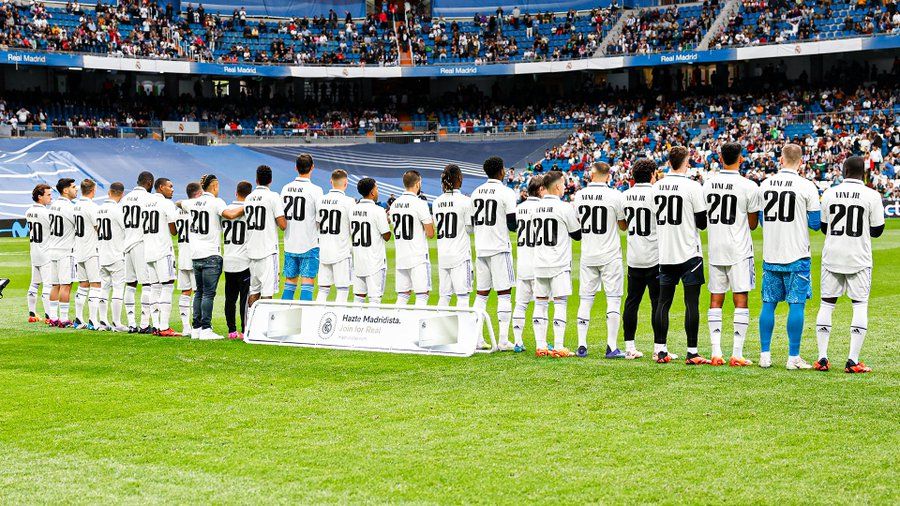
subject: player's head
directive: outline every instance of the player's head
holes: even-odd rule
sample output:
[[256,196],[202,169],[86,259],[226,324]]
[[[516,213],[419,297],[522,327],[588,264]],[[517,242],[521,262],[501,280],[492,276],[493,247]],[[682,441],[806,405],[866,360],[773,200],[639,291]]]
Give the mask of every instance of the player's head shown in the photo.
[[200,184],[196,182],[191,182],[186,186],[185,193],[188,199],[198,198],[202,193],[202,189]]
[[156,192],[162,195],[167,199],[171,199],[174,193],[174,187],[172,181],[167,178],[159,178],[154,182],[154,187]]
[[865,163],[865,158],[860,156],[851,156],[846,159],[843,164],[843,169],[844,177],[860,180],[864,180],[866,172]]
[[86,198],[93,198],[95,193],[96,184],[93,180],[89,179],[84,179],[80,184],[81,195]]
[[802,161],[803,150],[798,144],[792,143],[787,143],[783,148],[780,162],[783,169],[798,170]]
[[266,186],[270,185],[273,179],[272,170],[269,166],[265,165],[259,165],[256,171],[256,183],[262,186]]
[[252,192],[253,188],[252,184],[248,181],[241,181],[237,184],[236,191],[236,197],[238,201],[244,201],[248,195]]
[[689,160],[689,153],[687,148],[683,146],[673,146],[669,151],[669,162],[671,169],[677,172],[684,172],[687,168]]
[[530,197],[535,197],[539,198],[543,197],[544,193],[544,188],[543,183],[544,177],[541,175],[533,175],[529,181],[527,187],[527,192]]
[[419,172],[414,170],[408,170],[403,175],[403,183],[404,187],[407,191],[412,193],[417,194],[421,188],[421,176]]
[[633,176],[635,183],[639,184],[655,182],[655,178],[657,170],[657,164],[648,158],[640,158],[633,163],[632,170]]
[[75,185],[75,180],[71,178],[62,178],[56,183],[56,188],[59,194],[63,197],[69,199],[74,199],[77,195],[78,189]]
[[739,166],[743,159],[742,152],[743,148],[741,144],[736,142],[728,142],[721,147],[720,152],[722,162],[726,168],[735,169]]
[[117,181],[109,186],[109,190],[107,190],[106,194],[109,195],[109,200],[116,202],[122,200],[122,196],[125,195],[125,185]]
[[486,159],[483,164],[483,169],[488,178],[500,180],[504,174],[504,163],[501,157],[493,156]]
[[458,165],[454,164],[448,164],[444,169],[441,176],[442,191],[447,192],[461,188],[462,182],[462,172]]
[[149,191],[153,187],[154,181],[154,177],[152,173],[148,171],[142,171],[139,175],[137,179],[137,185],[142,187]]
[[52,200],[52,189],[49,185],[41,183],[36,185],[33,190],[32,194],[32,198],[35,203],[42,205],[49,205]]
[[332,188],[338,190],[345,191],[348,185],[348,175],[346,171],[342,169],[337,169],[332,172],[331,177],[331,182]]
[[606,183],[609,181],[610,173],[610,167],[607,163],[603,162],[596,162],[591,165],[590,176],[591,174],[591,181],[597,183]]
[[372,178],[367,177],[360,180],[357,184],[357,190],[361,197],[365,199],[369,199],[373,201],[377,201],[378,195],[378,190],[376,181]]
[[210,193],[215,196],[218,196],[219,188],[219,183],[216,176],[213,174],[204,174],[201,178],[199,183],[202,191]]
[[300,176],[307,176],[310,174],[314,167],[313,159],[311,155],[306,153],[303,153],[297,157],[296,163],[296,167],[297,171]]
[[565,186],[565,177],[561,171],[554,170],[547,173],[543,178],[543,185],[546,193],[558,196],[562,196],[564,194]]

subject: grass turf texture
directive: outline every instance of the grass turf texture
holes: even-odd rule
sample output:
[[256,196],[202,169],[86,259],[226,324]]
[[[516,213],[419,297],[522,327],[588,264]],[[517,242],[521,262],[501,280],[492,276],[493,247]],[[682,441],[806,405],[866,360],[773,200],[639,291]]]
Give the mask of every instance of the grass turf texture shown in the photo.
[[[783,503],[853,501],[897,504],[898,422],[897,308],[900,304],[900,222],[890,221],[885,235],[874,242],[876,266],[864,360],[875,369],[871,375],[850,376],[841,372],[848,348],[850,303],[842,298],[835,313],[830,355],[835,369],[828,373],[784,371],[787,347],[784,329],[786,306],[778,312],[771,370],[656,365],[648,359],[652,346],[648,300],[642,309],[637,344],[648,356],[638,361],[608,361],[601,358],[605,334],[603,297],[598,295],[589,339],[592,355],[586,359],[536,359],[533,354],[478,356],[468,359],[257,346],[234,342],[203,342],[136,335],[53,330],[27,323],[28,240],[0,239],[0,275],[13,278],[0,305],[0,500],[4,502],[208,501],[502,503],[522,502],[690,502]],[[672,312],[670,349],[684,356],[683,309],[678,293]],[[811,361],[816,357],[814,323],[818,300],[808,304],[802,355]],[[752,320],[745,355],[758,359],[758,291],[751,296]],[[577,298],[570,299],[568,345],[574,347]],[[813,235],[815,285],[817,290],[822,236]],[[731,303],[726,304],[723,349],[730,351]],[[701,352],[709,354],[705,313],[701,325]],[[219,296],[214,327],[225,330]],[[385,301],[395,298],[390,273]],[[534,352],[530,328],[525,343]],[[757,263],[762,248],[756,231]]]

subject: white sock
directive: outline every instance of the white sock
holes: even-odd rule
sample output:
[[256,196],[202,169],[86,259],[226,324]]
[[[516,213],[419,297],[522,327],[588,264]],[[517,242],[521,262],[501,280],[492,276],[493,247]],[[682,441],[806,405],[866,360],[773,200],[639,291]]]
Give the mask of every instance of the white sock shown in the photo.
[[336,295],[335,302],[347,302],[349,295],[349,287],[337,287],[336,290]]
[[60,321],[69,321],[69,312],[70,302],[59,302],[59,317]]
[[37,293],[38,295],[39,283],[31,283],[28,290],[27,294],[27,298],[29,313],[36,315]]
[[565,347],[564,341],[567,322],[567,298],[554,299],[554,315],[553,319],[554,341],[554,348],[558,349]]
[[58,311],[59,301],[49,300],[47,306],[46,305],[48,316],[50,320],[57,321],[59,320],[59,315]]
[[548,347],[547,342],[547,333],[549,301],[539,299],[535,301],[535,305],[533,319],[533,325],[536,343],[536,349],[545,349]]
[[750,319],[750,312],[748,308],[735,308],[734,312],[733,323],[734,330],[733,347],[732,356],[743,358],[743,348]]
[[398,293],[396,304],[397,305],[407,305],[411,296],[407,293]]
[[192,297],[189,295],[181,294],[179,298],[179,311],[182,324],[182,334],[189,333],[192,328],[192,321],[191,317],[192,307]]
[[818,359],[827,358],[827,353],[832,325],[832,316],[835,306],[835,304],[821,300],[816,319],[816,333],[818,349]]
[[170,321],[172,306],[172,297],[175,287],[174,283],[160,285],[160,291],[158,300],[159,316],[159,330],[165,330],[171,328]]
[[353,302],[355,302],[358,304],[365,304],[366,300],[366,298],[360,295],[353,294]]
[[103,288],[100,293],[98,297],[98,324],[101,323],[105,324],[108,323],[107,317],[108,313],[108,309],[109,297],[107,289]]
[[135,302],[136,298],[136,287],[128,285],[126,285],[124,292],[124,304],[127,316],[128,327],[136,327],[136,306]]
[[580,299],[577,317],[578,346],[587,346],[587,337],[592,307],[594,302],[594,296],[592,295],[580,297]]
[[630,341],[625,341],[626,352],[627,351],[636,351],[636,347],[634,339]]
[[372,304],[381,304],[382,302],[382,297],[380,296],[369,296],[369,302]]
[[662,351],[666,351],[666,346],[662,344],[654,343],[654,354],[657,354]]
[[469,293],[462,293],[460,294],[456,294],[456,299],[455,306],[468,307],[469,303]]
[[527,307],[527,304],[517,302],[512,315],[512,326],[515,344],[519,345],[523,345],[523,337]]
[[451,296],[447,295],[440,295],[439,298],[438,302],[438,306],[449,306],[451,302]]
[[84,306],[88,296],[88,288],[86,287],[79,286],[76,292],[75,297],[75,319],[80,320],[82,319]]
[[140,328],[147,328],[150,324],[150,319],[152,315],[152,286],[146,286],[142,285],[141,290],[140,324]]
[[49,315],[50,299],[50,293],[51,289],[48,284],[44,284],[41,293],[42,305],[44,312]]
[[474,304],[474,308],[482,311],[486,311],[486,308],[488,299],[488,295],[476,295]]
[[160,304],[162,289],[162,284],[156,283],[151,285],[150,290],[151,324],[152,328],[161,329],[162,322],[161,321]]
[[498,305],[497,312],[499,327],[500,342],[509,343],[509,332],[512,309],[511,294],[504,294],[498,295]]
[[868,305],[867,301],[853,302],[853,309],[851,325],[850,348],[848,358],[855,363],[859,363],[859,357],[867,331],[868,318],[867,313]]
[[722,308],[708,308],[708,323],[711,345],[711,355],[715,357],[721,357],[722,355],[721,345],[722,323],[723,312]]
[[330,291],[330,286],[320,286],[316,298],[316,302],[327,302]]
[[88,299],[89,314],[88,321],[96,325],[99,323],[98,317],[99,305],[99,301],[101,290],[98,286],[89,288]]
[[621,296],[607,296],[607,311],[606,315],[607,329],[607,345],[611,351],[617,349],[617,338],[620,324],[621,316],[620,310],[621,306]]
[[765,360],[770,360],[771,358],[771,352],[761,352],[760,355],[760,362],[764,361]]
[[687,353],[690,354],[698,354],[699,352],[697,347],[688,347],[687,349]]
[[429,305],[428,304],[429,298],[429,294],[427,293],[423,293],[419,294],[416,294],[415,302],[414,305],[420,307]]
[[[117,287],[113,287],[112,292],[111,306],[112,314],[111,323],[118,327],[122,326],[121,320],[123,304],[126,286],[119,286]],[[132,313],[132,319],[133,317],[133,311]]]

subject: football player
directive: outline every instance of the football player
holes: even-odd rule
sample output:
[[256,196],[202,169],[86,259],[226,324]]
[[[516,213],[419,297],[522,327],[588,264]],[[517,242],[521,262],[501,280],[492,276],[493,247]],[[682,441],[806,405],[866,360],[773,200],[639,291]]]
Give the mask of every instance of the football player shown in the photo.
[[[154,175],[146,170],[139,174],[136,187],[121,200],[121,209],[124,215],[123,223],[125,228],[124,241],[125,269],[126,282],[124,301],[128,325],[131,333],[149,333],[153,330],[150,325],[151,309],[151,280],[148,270],[145,256],[144,233],[144,218],[146,214],[146,207],[152,197],[150,191],[154,182]],[[142,286],[141,303],[140,327],[138,327],[135,302],[138,283]]]
[[348,185],[348,177],[346,171],[339,169],[332,171],[331,180],[332,189],[321,198],[318,207],[318,223],[321,248],[321,263],[319,275],[319,289],[316,301],[323,302],[327,301],[332,284],[336,287],[336,301],[347,302],[352,278],[351,242],[349,233],[351,212],[356,203],[354,199],[346,195],[346,189]]
[[361,303],[367,301],[374,304],[380,304],[383,296],[387,266],[386,257],[386,243],[391,237],[391,230],[386,210],[376,203],[378,199],[378,189],[376,181],[371,178],[363,178],[357,184],[357,190],[362,199],[352,209],[350,226],[354,271],[354,291],[355,301]]
[[871,238],[881,237],[885,227],[884,208],[881,195],[864,184],[866,170],[864,157],[852,156],[843,163],[844,179],[842,183],[825,191],[821,201],[821,229],[826,237],[822,253],[821,288],[822,298],[816,321],[819,357],[815,365],[816,370],[826,371],[830,369],[827,352],[831,329],[832,313],[838,298],[845,293],[852,300],[852,319],[850,329],[850,348],[844,371],[848,373],[868,373],[872,370],[862,362],[859,357],[867,331],[868,318],[867,313],[872,277],[872,255]]
[[[192,328],[192,296],[196,287],[196,283],[193,272],[193,266],[189,241],[190,215],[186,210],[179,208],[178,218],[175,224],[176,228],[178,248],[177,257],[177,283],[178,289],[181,293],[179,297],[179,312],[182,325],[181,336],[190,336]],[[199,183],[191,182],[186,187],[186,194],[189,199],[197,198],[202,192]]]
[[516,206],[517,233],[516,270],[517,279],[516,284],[515,309],[512,316],[514,339],[514,352],[519,353],[526,351],[523,338],[527,307],[534,299],[534,239],[531,233],[533,212],[539,204],[545,193],[543,185],[543,175],[532,175],[528,183],[527,190],[528,197]]
[[278,230],[286,230],[286,221],[280,196],[269,188],[272,181],[272,169],[268,166],[262,165],[257,168],[256,177],[257,186],[245,200],[245,209],[248,226],[247,235],[247,253],[250,260],[250,283],[248,307],[261,298],[271,299],[279,288],[279,237]]
[[[251,280],[247,241],[247,214],[245,204],[245,198],[252,192],[253,186],[247,181],[240,181],[237,186],[235,195],[236,199],[229,205],[229,209],[244,208],[244,214],[238,218],[222,220],[224,243],[223,269],[225,278],[225,301],[224,308],[229,339],[243,339],[243,333],[246,323],[246,310]],[[240,332],[236,324],[236,307],[238,303],[241,321]]]
[[443,193],[433,201],[432,210],[434,217],[437,241],[440,297],[438,305],[445,306],[450,305],[452,296],[456,294],[456,304],[468,306],[472,283],[471,241],[469,236],[472,231],[472,203],[471,198],[461,193],[462,173],[458,165],[450,164],[444,168],[441,177]]
[[[79,283],[75,299],[75,312],[74,327],[80,329],[95,330],[99,328],[98,309],[100,286],[100,269],[98,257],[98,242],[96,230],[96,212],[99,206],[93,202],[96,189],[96,183],[89,179],[85,179],[80,183],[81,197],[75,201],[74,207],[76,223],[74,252],[76,267],[76,279]],[[85,323],[82,319],[85,300],[88,302],[88,318]]]
[[[154,184],[155,191],[146,202],[143,209],[144,219],[144,255],[147,262],[147,271],[150,282],[151,325],[154,334],[167,337],[179,335],[171,328],[170,321],[174,283],[176,277],[174,248],[172,238],[177,232],[176,222],[179,216],[179,210],[171,199],[174,192],[173,183],[168,178],[157,178]],[[147,290],[147,287],[142,287],[142,292]]]
[[393,227],[396,257],[395,261],[397,300],[397,305],[405,305],[415,292],[415,306],[427,306],[431,282],[431,267],[427,240],[435,236],[433,221],[427,203],[418,196],[421,189],[421,176],[417,171],[411,170],[403,174],[404,192],[395,200],[388,213]]
[[49,243],[50,221],[48,207],[52,202],[52,188],[46,184],[39,184],[34,187],[32,194],[33,204],[26,212],[26,219],[29,229],[30,255],[32,267],[31,274],[31,281],[27,295],[29,311],[29,324],[42,321],[37,315],[36,310],[38,289],[41,289],[42,304],[45,316],[44,321],[49,322],[50,293],[52,289],[53,282],[51,262],[46,249]]
[[74,200],[77,196],[78,191],[73,178],[61,178],[55,186],[61,197],[52,202],[49,208],[49,241],[47,247],[48,255],[51,262],[51,275],[53,286],[50,296],[50,325],[65,328],[72,325],[69,319],[70,290],[76,274],[74,261],[75,221]]
[[[124,223],[124,215],[119,204],[124,195],[124,185],[119,182],[115,182],[110,185],[108,192],[108,200],[97,208],[96,219],[101,286],[98,312],[99,316],[99,324],[102,330],[121,332],[128,332],[128,327],[123,325],[121,320],[125,287],[125,258],[123,249],[125,232]],[[111,306],[111,317],[106,310]]]
[[296,159],[297,178],[283,187],[281,194],[284,205],[284,215],[287,221],[284,237],[285,256],[283,269],[285,283],[282,299],[293,300],[299,279],[301,283],[300,300],[313,301],[314,282],[319,270],[319,243],[317,217],[317,206],[323,194],[322,189],[311,182],[310,178],[314,167],[313,158],[308,154],[302,154]]

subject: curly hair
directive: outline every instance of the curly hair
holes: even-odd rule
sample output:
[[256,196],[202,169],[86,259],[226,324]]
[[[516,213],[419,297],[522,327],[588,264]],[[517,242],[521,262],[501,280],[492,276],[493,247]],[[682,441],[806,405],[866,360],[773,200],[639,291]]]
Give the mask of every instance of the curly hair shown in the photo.
[[443,191],[446,192],[452,191],[460,186],[462,182],[462,172],[458,165],[454,164],[448,164],[444,169],[441,175],[441,183]]

